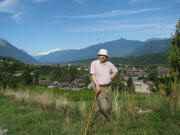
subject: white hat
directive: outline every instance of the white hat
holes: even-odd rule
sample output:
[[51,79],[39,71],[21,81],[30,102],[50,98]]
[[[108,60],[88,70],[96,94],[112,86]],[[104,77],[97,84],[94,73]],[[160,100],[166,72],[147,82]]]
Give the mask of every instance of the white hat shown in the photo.
[[108,51],[105,49],[100,49],[97,55],[99,56],[100,55],[108,56]]

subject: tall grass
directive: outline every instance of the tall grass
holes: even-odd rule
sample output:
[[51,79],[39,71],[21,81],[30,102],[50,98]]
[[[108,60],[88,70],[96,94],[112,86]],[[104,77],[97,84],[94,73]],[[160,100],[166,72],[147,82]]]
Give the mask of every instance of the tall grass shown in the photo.
[[[85,91],[83,97],[81,91],[71,92],[73,91],[62,92],[54,92],[53,89],[41,90],[37,89],[33,89],[19,90],[14,91],[10,89],[2,90],[0,91],[0,95],[2,95],[0,99],[0,104],[2,108],[0,111],[0,123],[6,126],[9,130],[9,134],[30,135],[30,134],[47,135],[51,134],[56,135],[60,134],[65,135],[83,135],[83,134],[87,120],[91,106],[92,101],[89,97],[95,94],[90,92]],[[114,91],[113,96],[113,102],[112,117],[116,120],[116,124],[112,124],[107,121],[100,114],[97,104],[96,104],[94,113],[90,124],[89,131],[88,135],[124,135],[128,134],[137,135],[149,135],[153,134],[157,135],[164,134],[162,135],[171,134],[176,135],[180,134],[180,116],[178,112],[180,110],[177,106],[176,115],[173,111],[173,106],[171,105],[170,98],[166,97],[160,93],[150,94],[122,94]],[[37,119],[42,124],[38,125],[35,123],[31,122],[26,125],[26,121],[37,121],[33,119]],[[17,109],[19,110],[23,109],[27,109],[20,114],[15,113]],[[24,122],[24,115],[30,115]],[[74,99],[74,95],[71,93],[75,93],[75,99],[79,100],[70,100]],[[32,110],[36,112],[35,114],[31,114]],[[73,95],[68,95],[69,92]],[[72,96],[73,98],[69,97]],[[40,132],[45,131],[47,132]]]
[[27,91],[16,91],[8,89],[7,89],[2,93],[6,96],[13,96],[14,98],[14,99],[18,100],[22,100],[28,103],[35,103],[33,104],[43,105],[46,109],[46,107],[55,106],[56,109],[60,108],[61,106],[70,105],[69,101],[63,96],[57,97],[56,97],[51,93],[53,92],[48,92],[46,91],[42,93],[39,93]]

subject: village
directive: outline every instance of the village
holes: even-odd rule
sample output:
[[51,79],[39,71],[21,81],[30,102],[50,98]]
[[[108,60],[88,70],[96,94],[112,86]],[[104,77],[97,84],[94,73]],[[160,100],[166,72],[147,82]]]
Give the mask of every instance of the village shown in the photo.
[[[154,80],[149,80],[149,74],[152,73],[157,74],[157,77],[162,78],[160,77],[164,77],[168,75],[168,68],[164,67],[159,67],[153,68],[150,72],[148,68],[143,68],[142,66],[138,66],[126,65],[116,64],[116,65],[118,68],[120,73],[119,73],[120,75],[118,76],[120,81],[126,86],[127,86],[127,82],[129,78],[132,78],[133,84],[134,84],[135,92],[144,93],[149,93],[153,91],[153,89],[156,89],[156,84],[152,81]],[[79,78],[77,78],[71,82],[64,82],[52,81],[44,79],[39,79],[39,85],[50,88],[52,88],[56,87],[61,89],[65,89],[70,90],[68,89],[75,90],[88,89],[92,90],[95,89],[95,84],[93,83],[91,78],[89,74],[89,80],[91,81],[84,80],[88,78],[86,78],[83,76],[82,76]],[[90,68],[90,66],[81,66],[77,67],[78,72],[79,71],[83,70],[89,72]],[[70,64],[68,64],[68,67],[73,66]]]
[[[87,89],[91,90],[95,89],[95,86],[93,82],[89,73],[90,71],[90,65],[81,65],[68,64],[64,65],[57,65],[47,66],[47,67],[43,65],[39,68],[36,67],[34,70],[29,71],[29,75],[31,76],[30,81],[32,78],[32,82],[33,86],[35,84],[43,87],[52,88],[56,88],[70,90],[80,90]],[[119,73],[117,77],[118,79],[118,83],[123,83],[126,88],[128,83],[129,78],[131,78],[133,83],[134,89],[135,92],[144,93],[149,93],[154,92],[157,88],[157,78],[163,78],[167,76],[168,74],[168,68],[164,66],[150,65],[147,66],[137,65],[116,64],[114,65],[119,69]],[[55,79],[51,79],[51,77],[49,77],[50,79],[44,77],[43,73],[40,73],[43,75],[36,75],[36,70],[44,70],[44,72],[48,71],[49,69],[49,72],[56,67],[58,67],[56,72],[63,67],[62,71],[66,70],[67,71],[64,76],[67,76],[67,73],[72,69],[75,71],[69,74],[79,74],[80,71],[82,73],[81,74],[77,76],[78,75],[74,75],[74,78],[68,81],[66,81],[67,79],[59,81],[62,76],[56,73],[53,73],[57,76],[56,77]],[[7,76],[11,74],[12,74],[11,78],[15,78],[16,80],[21,77],[23,76],[23,72],[19,71],[14,73],[13,74],[9,71],[0,72],[2,76],[3,75]],[[9,67],[14,64],[18,64],[16,62],[10,61],[4,61],[2,58],[0,61],[0,65],[10,65],[7,67]],[[26,69],[28,65],[23,65],[25,66],[21,69]],[[50,76],[49,73],[46,75]],[[71,75],[70,78],[72,78]]]

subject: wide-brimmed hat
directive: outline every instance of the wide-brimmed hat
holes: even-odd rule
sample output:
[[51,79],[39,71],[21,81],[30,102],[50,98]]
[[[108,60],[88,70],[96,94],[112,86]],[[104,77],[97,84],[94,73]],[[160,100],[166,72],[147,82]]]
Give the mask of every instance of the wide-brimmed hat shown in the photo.
[[98,53],[97,52],[98,57],[100,55],[108,56],[108,51],[105,49],[100,49]]

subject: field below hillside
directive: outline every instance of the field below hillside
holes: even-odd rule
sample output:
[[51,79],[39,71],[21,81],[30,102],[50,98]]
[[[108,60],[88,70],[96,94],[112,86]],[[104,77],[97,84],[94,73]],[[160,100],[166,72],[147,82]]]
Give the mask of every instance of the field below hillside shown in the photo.
[[[8,129],[7,135],[83,135],[94,95],[94,91],[86,90],[75,91],[69,90],[50,89],[46,88],[36,87],[23,87],[16,90],[8,89],[4,90],[0,89],[0,126],[3,126],[4,129]],[[123,94],[115,92],[113,94],[113,104],[112,117],[116,121],[113,125],[107,121],[101,115],[98,109],[98,105],[96,102],[95,108],[92,119],[90,125],[88,135],[171,135],[180,135],[180,110],[179,106],[175,106],[171,104],[169,98],[159,93],[145,94]]]

